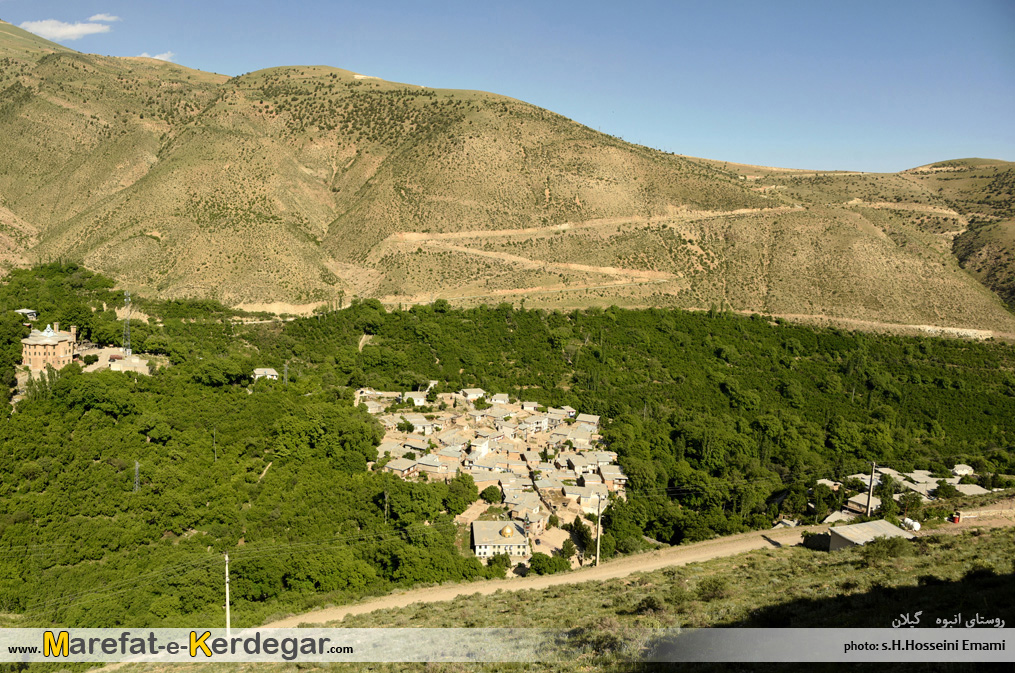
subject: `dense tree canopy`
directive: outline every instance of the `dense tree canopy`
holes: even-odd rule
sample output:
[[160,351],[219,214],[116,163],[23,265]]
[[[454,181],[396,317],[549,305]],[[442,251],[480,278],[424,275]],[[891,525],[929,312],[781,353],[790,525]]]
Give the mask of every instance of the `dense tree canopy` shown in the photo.
[[[214,624],[222,621],[222,552],[229,551],[233,570],[235,624],[256,624],[272,613],[413,584],[503,575],[504,563],[485,566],[465,552],[453,518],[480,496],[472,479],[464,475],[445,483],[408,483],[366,468],[382,436],[379,423],[351,401],[355,386],[410,391],[436,379],[441,390],[474,387],[603,416],[603,438],[630,477],[627,501],[618,500],[604,513],[603,556],[637,551],[649,537],[671,544],[768,525],[776,515],[815,516],[841,507],[842,494],[811,487],[819,477],[838,478],[869,468],[870,459],[900,470],[923,468],[940,473],[961,461],[987,476],[1015,473],[1015,351],[1005,344],[861,334],[716,313],[617,309],[559,312],[493,307],[456,310],[443,303],[389,312],[374,300],[288,323],[242,325],[231,311],[213,302],[160,302],[138,298],[148,320],[132,328],[135,351],[161,354],[171,363],[148,377],[112,372],[85,374],[74,364],[35,382],[16,410],[0,419],[0,613],[22,613],[35,622],[94,626]],[[122,332],[112,309],[121,296],[107,280],[71,265],[14,271],[0,290],[0,378],[11,387],[25,329],[13,308],[36,308],[42,321],[77,325],[95,341],[117,344]],[[254,367],[286,367],[290,382],[249,379]],[[590,526],[580,520],[568,523],[576,547],[589,554]],[[563,570],[563,558],[537,558],[534,572]],[[374,337],[359,351],[362,334]]]

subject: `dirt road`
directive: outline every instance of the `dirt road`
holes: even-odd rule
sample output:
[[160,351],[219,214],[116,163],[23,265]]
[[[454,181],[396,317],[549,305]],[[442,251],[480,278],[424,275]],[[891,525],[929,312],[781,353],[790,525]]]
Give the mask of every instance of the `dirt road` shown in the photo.
[[[750,532],[626,557],[605,563],[598,567],[590,567],[563,574],[498,580],[489,580],[445,586],[415,589],[370,599],[361,603],[327,608],[293,616],[263,625],[267,628],[292,628],[307,624],[323,624],[342,620],[347,615],[365,614],[376,610],[408,607],[412,604],[449,601],[458,597],[477,594],[488,595],[500,591],[515,591],[533,589],[545,589],[556,585],[607,580],[622,577],[638,572],[648,572],[671,566],[705,561],[763,548],[778,548],[800,544],[803,531],[822,533],[828,530],[826,524],[793,528],[785,528]],[[942,534],[958,534],[972,528],[1015,527],[1015,519],[1005,516],[986,516],[969,520],[960,525],[947,524],[943,527],[923,530],[919,535]]]
[[647,572],[670,566],[703,561],[762,548],[776,548],[798,544],[802,538],[802,531],[823,532],[828,526],[815,526],[757,531],[621,558],[596,567],[585,568],[569,573],[500,580],[489,580],[445,586],[416,589],[371,599],[361,603],[328,608],[290,617],[264,625],[273,628],[290,628],[305,624],[320,624],[341,620],[347,615],[364,614],[380,609],[401,608],[415,603],[449,601],[461,596],[477,594],[488,595],[500,590],[509,591],[532,589],[543,589],[557,585],[618,578],[637,572]]

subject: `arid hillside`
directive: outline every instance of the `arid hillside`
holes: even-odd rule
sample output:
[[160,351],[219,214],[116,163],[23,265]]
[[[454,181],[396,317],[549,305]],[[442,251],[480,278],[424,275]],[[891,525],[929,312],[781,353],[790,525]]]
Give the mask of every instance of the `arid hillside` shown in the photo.
[[1015,319],[989,287],[1011,300],[1012,164],[974,160],[949,162],[893,175],[822,173],[750,167],[678,156],[623,142],[526,103],[485,92],[443,90],[395,83],[323,66],[280,67],[230,78],[146,58],[117,58],[80,54],[0,22],[0,264],[8,267],[59,258],[78,260],[135,290],[164,297],[212,297],[230,304],[307,304],[370,296],[392,304],[448,299],[459,304],[510,302],[553,307],[608,305],[726,308],[775,314],[1015,332]]

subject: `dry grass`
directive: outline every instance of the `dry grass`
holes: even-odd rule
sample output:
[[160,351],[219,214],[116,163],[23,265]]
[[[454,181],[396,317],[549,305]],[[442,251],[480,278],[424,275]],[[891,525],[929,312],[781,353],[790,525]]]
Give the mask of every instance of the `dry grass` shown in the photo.
[[[112,276],[128,288],[163,297],[212,297],[229,304],[286,302],[306,305],[351,296],[376,296],[393,305],[444,296],[462,304],[509,301],[552,307],[599,305],[706,307],[716,304],[739,310],[1015,331],[1015,319],[951,255],[952,240],[981,219],[993,222],[1011,211],[1010,163],[973,160],[892,175],[805,172],[745,166],[677,156],[630,144],[519,101],[481,92],[440,90],[370,79],[328,67],[278,67],[230,79],[148,59],[121,59],[79,54],[0,23],[0,194],[0,267],[71,257]],[[970,271],[993,288],[1008,287],[1012,228],[1004,223],[961,240]]]

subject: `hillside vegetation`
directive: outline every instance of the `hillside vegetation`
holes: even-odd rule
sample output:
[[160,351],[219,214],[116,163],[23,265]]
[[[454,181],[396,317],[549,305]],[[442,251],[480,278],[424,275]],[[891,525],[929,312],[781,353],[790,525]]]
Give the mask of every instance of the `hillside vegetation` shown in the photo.
[[[658,629],[710,627],[743,628],[888,628],[903,614],[919,614],[922,626],[934,625],[936,619],[953,619],[959,612],[970,618],[977,613],[1013,623],[1014,573],[1011,530],[972,531],[961,535],[930,535],[914,541],[892,540],[831,553],[800,547],[763,550],[606,581],[587,582],[548,589],[465,596],[445,603],[418,603],[403,609],[378,610],[327,625],[346,628],[530,628],[564,632],[571,637],[544,651],[545,663],[425,663],[370,664],[371,671],[496,672],[657,671],[665,665],[639,663],[659,641]],[[308,670],[340,673],[362,669],[362,664],[295,663],[194,665],[181,669],[193,673],[269,671],[280,673]],[[955,664],[906,665],[906,671],[1003,671],[1005,665]],[[730,664],[679,664],[681,671],[727,671]],[[752,664],[750,671],[794,671],[801,665]],[[885,664],[850,665],[851,670],[884,671]],[[127,672],[151,670],[151,665],[130,665]],[[833,670],[837,665],[811,665],[808,669]],[[967,638],[977,634],[962,629]]]
[[[816,487],[810,512],[808,490],[820,478],[841,478],[870,467],[870,460],[904,471],[919,467],[943,474],[958,461],[975,466],[984,487],[1006,486],[1015,472],[1015,350],[1007,344],[855,334],[722,313],[619,309],[558,312],[502,306],[453,309],[445,301],[388,313],[375,299],[289,323],[242,324],[243,316],[211,301],[162,301],[136,298],[149,320],[134,322],[133,348],[165,363],[149,377],[107,371],[84,374],[76,363],[31,383],[15,411],[0,418],[0,612],[14,625],[152,626],[221,623],[221,553],[230,552],[235,626],[258,625],[273,615],[415,585],[503,575],[504,566],[484,566],[469,550],[452,518],[480,496],[470,476],[457,476],[449,483],[408,483],[368,467],[381,437],[380,424],[352,401],[357,386],[403,391],[437,379],[439,392],[474,385],[551,405],[565,405],[604,416],[603,437],[630,478],[627,500],[614,502],[604,515],[603,558],[649,547],[644,536],[673,544],[769,526],[780,515],[809,521],[837,508],[854,483],[834,494]],[[0,317],[28,301],[40,309],[39,323],[78,324],[96,343],[119,344],[112,282],[71,264],[14,271],[0,289]],[[17,320],[0,322],[0,371],[9,383],[24,328]],[[255,366],[287,367],[290,383],[249,379]],[[952,510],[939,503],[932,507],[911,506],[908,515],[932,520]],[[564,521],[584,548],[587,526]],[[887,516],[899,515],[889,494],[880,490]]]
[[[460,306],[500,300],[550,307],[622,306],[721,307],[769,313],[974,328],[1015,333],[1015,317],[956,262],[951,239],[968,227],[970,235],[955,244],[963,264],[990,287],[1010,299],[1010,163],[958,164],[953,175],[976,174],[968,180],[943,184],[944,172],[865,176],[752,169],[674,155],[627,143],[521,101],[483,92],[446,90],[394,83],[321,66],[279,67],[230,78],[144,58],[117,58],[80,54],[0,22],[0,264],[8,267],[71,258],[133,290],[164,298],[210,298],[231,305],[277,302],[304,305],[356,296],[381,298],[388,306],[445,298]],[[973,217],[1003,232],[974,232]]]

